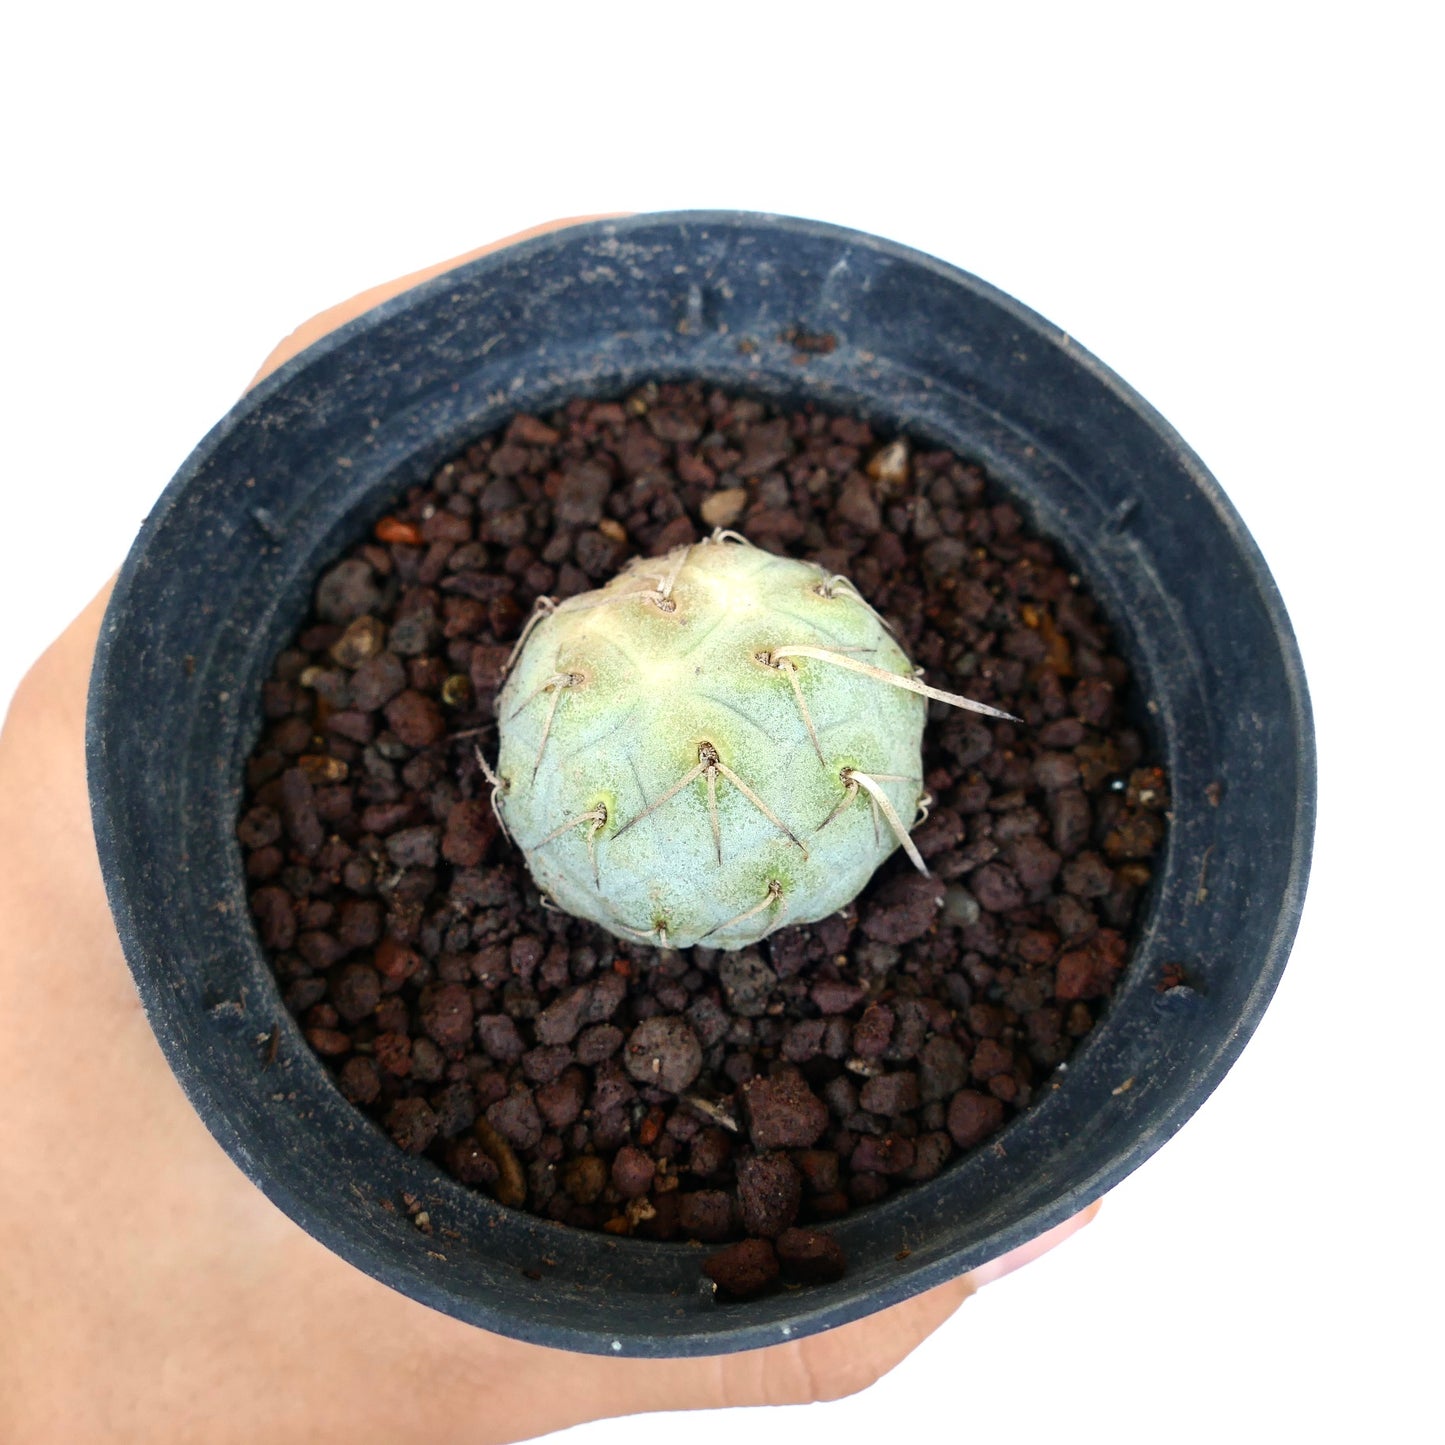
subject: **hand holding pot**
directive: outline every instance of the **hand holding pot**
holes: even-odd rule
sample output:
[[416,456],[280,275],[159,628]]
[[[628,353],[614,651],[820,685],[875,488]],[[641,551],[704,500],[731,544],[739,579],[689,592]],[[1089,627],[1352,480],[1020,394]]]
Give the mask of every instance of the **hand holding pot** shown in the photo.
[[[841,1396],[868,1385],[904,1357],[979,1286],[1042,1252],[1084,1222],[1083,1215],[978,1272],[868,1319],[782,1346],[710,1360],[615,1360],[565,1354],[482,1332],[391,1291],[330,1253],[265,1200],[210,1137],[177,1085],[142,1013],[106,903],[91,831],[84,768],[85,688],[108,587],[41,658],[18,690],[0,741],[0,1008],[8,1027],[0,1059],[0,1230],[6,1243],[0,1279],[0,1437],[34,1442],[106,1439],[506,1441],[636,1410],[799,1402]],[[260,377],[336,327],[455,262],[449,262],[365,293],[299,327],[267,360]]]

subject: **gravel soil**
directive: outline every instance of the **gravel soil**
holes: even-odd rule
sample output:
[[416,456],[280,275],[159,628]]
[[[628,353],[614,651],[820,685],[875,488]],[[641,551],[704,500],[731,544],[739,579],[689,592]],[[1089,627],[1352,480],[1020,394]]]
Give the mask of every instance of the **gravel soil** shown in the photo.
[[[1130,677],[1080,580],[969,462],[813,409],[785,413],[695,384],[647,386],[619,401],[574,400],[546,417],[520,415],[406,494],[366,540],[319,579],[313,614],[277,661],[259,702],[264,717],[238,825],[257,928],[289,1007],[344,1093],[397,1143],[501,1201],[577,1228],[721,1246],[703,1266],[725,1295],[748,1296],[783,1280],[824,1283],[846,1267],[826,1223],[937,1173],[1005,1127],[1094,1025],[1128,959],[1131,923],[1167,822],[1168,783],[1123,713]],[[602,584],[631,555],[660,555],[717,527],[847,576],[889,621],[929,681],[1019,715],[1022,724],[990,722],[933,703],[925,743],[926,784],[938,803],[914,835],[930,877],[896,853],[843,915],[779,931],[744,952],[651,950],[542,907],[519,854],[500,836],[475,749],[495,755],[494,705],[505,663],[536,596],[569,597]]]

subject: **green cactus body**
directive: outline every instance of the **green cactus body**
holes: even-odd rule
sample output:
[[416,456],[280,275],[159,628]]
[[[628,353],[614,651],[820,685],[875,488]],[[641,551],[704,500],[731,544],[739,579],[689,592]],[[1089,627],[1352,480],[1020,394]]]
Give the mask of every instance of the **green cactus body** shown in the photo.
[[[901,840],[923,867],[905,836],[922,804],[921,741],[926,709],[910,662],[877,615],[846,582],[809,563],[774,556],[727,533],[657,559],[636,560],[602,589],[538,611],[524,636],[497,706],[500,734],[496,804],[538,887],[559,907],[625,937],[670,946],[745,947],[783,924],[814,921],[847,905]],[[897,687],[865,671],[888,672]]]

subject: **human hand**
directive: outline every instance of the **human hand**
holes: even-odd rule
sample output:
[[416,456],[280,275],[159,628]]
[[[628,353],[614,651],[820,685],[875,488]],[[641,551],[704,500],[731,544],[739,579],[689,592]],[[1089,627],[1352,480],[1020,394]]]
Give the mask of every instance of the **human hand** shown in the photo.
[[[84,766],[85,691],[108,586],[41,658],[18,689],[0,740],[0,1018],[7,1022],[0,1072],[0,1439],[33,1442],[230,1440],[504,1442],[592,1419],[641,1411],[832,1399],[868,1385],[900,1361],[980,1286],[1043,1252],[1085,1222],[1087,1213],[983,1269],[860,1322],[779,1346],[717,1358],[649,1362],[576,1356],[499,1337],[430,1310],[359,1272],[308,1236],[249,1183],[207,1132],[171,1075],[139,1004],[106,903],[92,836]],[[378,302],[494,246],[363,293],[307,322],[275,349],[256,379]]]

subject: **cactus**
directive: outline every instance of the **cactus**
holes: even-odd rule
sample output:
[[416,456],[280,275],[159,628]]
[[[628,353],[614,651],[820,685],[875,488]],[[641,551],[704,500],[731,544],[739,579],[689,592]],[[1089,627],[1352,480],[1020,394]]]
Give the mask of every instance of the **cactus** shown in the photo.
[[492,803],[546,899],[623,937],[669,947],[744,948],[783,924],[814,921],[847,905],[898,845],[926,873],[908,830],[927,814],[920,749],[928,697],[1002,718],[1007,714],[923,684],[886,625],[845,578],[756,548],[734,533],[718,533],[657,559],[636,559],[605,587],[558,603],[541,598],[512,655],[497,711],[500,742]]

